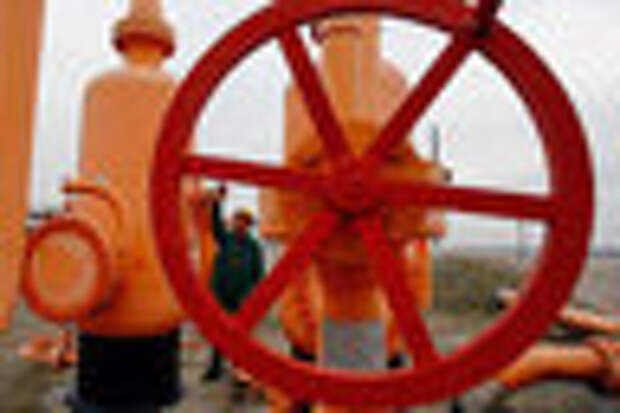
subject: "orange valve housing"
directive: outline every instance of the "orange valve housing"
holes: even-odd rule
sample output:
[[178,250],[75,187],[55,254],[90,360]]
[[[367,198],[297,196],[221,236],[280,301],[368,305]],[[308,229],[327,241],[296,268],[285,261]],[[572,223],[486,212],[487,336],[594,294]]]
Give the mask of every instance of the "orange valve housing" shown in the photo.
[[[381,127],[406,94],[406,79],[393,65],[380,56],[378,17],[370,15],[357,15],[327,19],[313,25],[313,32],[322,52],[317,67],[338,119],[342,122],[347,141],[355,155],[360,156],[370,146]],[[390,358],[404,349],[388,306],[363,258],[367,254],[357,233],[343,228],[323,246],[315,258],[317,265],[289,287],[280,301],[280,319],[291,343],[310,354],[318,355],[321,325],[326,318],[343,322],[377,322],[386,325],[387,352]],[[443,219],[438,211],[413,207],[395,209],[387,207],[380,212],[394,250],[402,250],[409,285],[420,309],[430,306],[431,277],[425,238],[443,236]],[[285,106],[285,137],[284,152],[286,165],[303,173],[326,174],[330,171],[329,158],[304,103],[303,91],[294,83],[287,91]],[[268,188],[260,190],[261,234],[272,241],[285,244],[291,242],[310,216],[326,206],[324,200],[301,193]],[[377,174],[383,178],[416,182],[441,183],[445,175],[441,166],[420,157],[411,144],[406,143],[393,150]],[[335,182],[328,190],[332,193],[327,206],[347,208],[348,198],[363,209],[362,197],[345,193],[346,183]],[[348,171],[342,170],[344,178]],[[322,288],[313,287],[318,283]]]
[[71,195],[86,196],[99,203],[103,213],[96,219],[74,207],[77,201],[67,201],[67,211],[40,226],[28,237],[22,264],[22,291],[30,306],[39,316],[50,321],[64,322],[85,320],[104,308],[104,304],[111,299],[118,282],[124,244],[122,232],[124,229],[126,212],[118,196],[110,189],[96,183],[83,179],[66,182],[63,187],[64,192]]
[[[183,321],[184,315],[167,283],[155,251],[148,204],[148,175],[157,136],[163,115],[176,88],[176,81],[162,69],[162,62],[174,51],[174,38],[172,29],[163,17],[160,1],[132,0],[129,14],[116,25],[112,41],[125,58],[122,67],[107,72],[94,79],[87,87],[83,107],[82,132],[78,167],[80,179],[66,183],[63,189],[71,198],[67,203],[67,212],[45,224],[30,238],[23,266],[24,276],[23,289],[29,303],[44,318],[56,321],[76,321],[81,331],[98,337],[153,336],[170,333]],[[204,241],[196,255],[204,260],[211,257],[212,245]],[[187,236],[198,236],[195,226],[187,225]],[[188,204],[183,216],[188,219],[190,211]]]
[[[122,260],[118,269],[119,287],[110,305],[92,317],[80,321],[79,325],[82,330],[94,335],[113,336],[156,335],[172,330],[182,321],[183,315],[167,285],[155,254],[149,222],[147,195],[148,172],[156,138],[163,114],[176,87],[175,80],[161,69],[162,62],[173,51],[174,41],[171,30],[163,18],[160,2],[134,0],[128,16],[116,25],[113,42],[126,61],[123,67],[104,73],[93,80],[87,88],[84,105],[79,173],[103,183],[115,190],[124,205],[131,206],[125,210],[122,246]],[[91,197],[81,197],[72,204],[72,211],[101,220],[114,211],[109,206],[96,201]],[[110,219],[106,230],[112,235],[114,222]],[[118,242],[113,247],[118,251]]]

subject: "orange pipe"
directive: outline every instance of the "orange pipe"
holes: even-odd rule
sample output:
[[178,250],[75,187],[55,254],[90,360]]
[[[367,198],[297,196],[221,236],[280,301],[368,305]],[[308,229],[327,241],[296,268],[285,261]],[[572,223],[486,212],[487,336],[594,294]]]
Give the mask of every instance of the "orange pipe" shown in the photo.
[[56,338],[48,335],[38,334],[25,343],[19,346],[17,353],[21,358],[28,361],[50,365],[55,371],[59,371],[77,364],[78,358],[78,353],[75,347],[72,333],[68,329],[63,329]]
[[0,155],[0,245],[0,332],[8,327],[18,295],[20,259],[25,240],[25,223],[28,207],[28,196],[30,185],[30,164],[34,111],[37,93],[38,66],[44,4],[43,0],[26,0],[12,1],[2,0],[0,4],[0,48],[2,55],[0,62]]
[[513,390],[530,385],[543,380],[570,379],[597,383],[612,392],[620,392],[620,342],[597,340],[574,346],[540,345],[531,349],[509,367],[500,373],[498,377],[499,382],[508,389]]
[[62,190],[65,194],[72,195],[88,195],[98,199],[105,203],[113,214],[119,234],[124,227],[127,213],[126,209],[122,204],[121,198],[120,194],[114,193],[112,188],[107,188],[100,184],[80,177],[79,179],[66,181],[63,185]]
[[213,269],[213,264],[217,249],[217,244],[213,237],[211,210],[214,200],[214,194],[207,190],[200,189],[197,185],[188,188],[188,203],[189,209],[188,213],[192,218],[193,227],[190,225],[189,231],[193,233],[193,243],[198,249],[197,255],[198,263],[198,273],[204,285],[208,285]]
[[[80,321],[80,329],[96,335],[127,336],[162,334],[178,326],[184,316],[167,282],[155,250],[149,212],[147,190],[151,159],[163,115],[176,87],[176,82],[159,68],[167,50],[155,42],[129,36],[122,45],[127,64],[122,69],[101,75],[91,83],[87,89],[84,107],[83,129],[79,168],[81,175],[100,178],[116,191],[125,204],[130,206],[125,220],[126,248],[121,250],[123,259],[117,269],[120,285],[110,305],[94,316]],[[84,196],[72,203],[72,212],[101,220],[110,213],[108,208]],[[112,239],[113,228],[107,224],[106,232],[114,251],[120,251]],[[117,27],[125,28],[129,23]]]
[[[420,239],[413,241],[404,247],[402,255],[408,283],[412,297],[415,301],[419,310],[423,311],[432,309],[433,293],[432,259],[429,240]],[[386,343],[390,357],[400,354],[406,354],[408,351],[400,333],[400,329],[394,319],[390,311],[386,308],[385,312],[387,319],[387,330]]]
[[[620,321],[610,320],[601,315],[591,312],[574,308],[575,307],[566,307],[558,314],[558,322],[569,327],[576,328],[598,334],[615,335],[620,334]],[[496,293],[501,302],[508,307],[514,306],[518,300],[519,297],[516,291],[509,289],[503,289]]]
[[303,351],[307,354],[317,355],[319,323],[322,318],[323,309],[323,305],[316,272],[316,267],[310,267],[303,276],[296,279],[295,283],[286,290],[280,299],[278,317],[288,341],[296,348]]

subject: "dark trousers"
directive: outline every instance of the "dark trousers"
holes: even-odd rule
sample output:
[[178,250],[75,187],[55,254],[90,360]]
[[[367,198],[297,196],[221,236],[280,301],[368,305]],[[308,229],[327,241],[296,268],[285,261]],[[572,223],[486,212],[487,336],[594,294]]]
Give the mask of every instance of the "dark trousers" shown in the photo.
[[[293,346],[290,351],[291,357],[297,360],[313,364],[316,362],[316,357],[314,354],[310,354],[300,349]],[[312,404],[307,402],[299,401],[294,403],[290,410],[290,413],[311,413]]]
[[156,406],[149,406],[145,405],[139,406],[123,406],[103,407],[91,404],[78,400],[70,405],[72,413],[160,413],[161,411],[160,407]]
[[224,359],[220,352],[214,347],[211,354],[210,364],[209,362],[207,373],[216,374],[221,374],[223,370]]

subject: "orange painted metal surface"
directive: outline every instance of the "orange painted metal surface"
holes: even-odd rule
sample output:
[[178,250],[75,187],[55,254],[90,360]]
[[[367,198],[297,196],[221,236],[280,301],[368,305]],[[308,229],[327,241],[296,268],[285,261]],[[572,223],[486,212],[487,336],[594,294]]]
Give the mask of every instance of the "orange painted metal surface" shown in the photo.
[[[418,309],[423,310],[431,310],[433,303],[433,280],[432,261],[430,241],[422,239],[413,241],[405,246],[402,252],[408,284],[410,288]],[[386,307],[384,311],[387,321],[386,345],[388,355],[393,356],[407,353],[406,344],[401,336],[399,327],[388,308],[388,303],[384,302]]]
[[59,332],[56,337],[43,334],[37,334],[27,341],[19,346],[17,350],[18,356],[28,361],[36,363],[40,363],[51,366],[55,372],[59,372],[78,363],[78,352],[75,344],[73,335],[70,331],[65,329]]
[[283,294],[279,302],[279,320],[286,336],[291,345],[307,354],[317,355],[319,326],[323,315],[323,304],[322,295],[318,281],[316,271],[316,267],[310,267],[303,276],[298,278]]
[[[279,302],[279,319],[289,342],[297,348],[309,354],[317,355],[319,326],[325,312],[323,300],[323,292],[317,276],[317,268],[314,266],[309,268],[304,276],[300,278],[284,292]],[[422,310],[429,310],[432,306],[432,263],[429,242],[425,240],[416,240],[405,247],[402,254],[404,260],[411,292],[416,298],[418,307]],[[390,357],[406,351],[396,323],[388,309],[387,303],[381,298],[383,302],[380,313],[375,315],[385,320],[387,327],[386,344]],[[364,315],[364,308],[355,311]]]
[[212,211],[213,203],[215,198],[212,191],[201,189],[196,183],[192,183],[187,190],[188,202],[188,209],[189,221],[193,225],[188,225],[188,231],[195,244],[195,248],[194,255],[197,262],[198,273],[202,280],[204,285],[208,285],[213,271],[214,260],[217,250],[217,243],[213,235],[212,222]]
[[51,219],[27,238],[22,270],[22,292],[31,309],[42,318],[55,322],[68,322],[86,319],[91,316],[109,300],[117,284],[115,255],[110,252],[111,248],[108,238],[91,222],[74,216],[66,215]]
[[[31,307],[42,317],[54,321],[75,321],[83,331],[98,335],[126,336],[159,334],[175,328],[185,317],[167,283],[156,254],[150,222],[147,190],[151,159],[163,115],[176,88],[176,81],[161,68],[163,62],[174,50],[173,30],[163,18],[160,1],[133,0],[128,16],[115,25],[113,42],[125,58],[125,64],[94,79],[87,87],[84,101],[78,179],[66,183],[63,189],[70,196],[64,212],[58,217],[42,225],[29,240],[23,266],[24,277],[23,288],[24,294]],[[204,235],[208,228],[195,228],[199,222],[190,222],[191,202],[185,206],[188,237],[203,237],[195,254],[197,262],[209,261],[213,246]],[[197,192],[193,181],[187,184],[187,193]]]
[[[127,242],[123,267],[118,269],[122,280],[122,285],[109,307],[94,318],[81,322],[81,328],[92,333],[101,334],[155,334],[172,328],[182,319],[182,314],[164,278],[154,251],[147,204],[147,190],[148,172],[154,144],[164,111],[175,88],[175,81],[157,67],[164,57],[161,49],[149,43],[138,40],[126,46],[127,67],[107,73],[94,80],[87,89],[84,110],[82,143],[79,170],[80,175],[104,182],[120,194],[127,205],[131,205],[124,230]],[[76,201],[73,210],[99,218],[105,216],[107,207],[96,201],[83,197]]]
[[507,388],[513,390],[533,384],[539,381],[565,379],[579,380],[593,383],[617,395],[620,391],[620,342],[603,339],[595,339],[579,345],[539,345],[532,348],[498,376],[498,380]]
[[163,10],[160,0],[132,0],[129,15],[118,22],[115,28],[113,38],[114,43],[117,49],[124,53],[131,53],[129,49],[135,49],[136,42],[142,42],[149,43],[156,47],[167,57],[171,56],[175,49],[174,32],[172,27],[162,18]]
[[[566,307],[559,312],[557,322],[570,328],[575,328],[596,334],[600,334],[612,336],[616,335],[620,335],[620,321],[606,317],[601,314],[572,307]],[[511,289],[503,289],[498,291],[497,295],[502,304],[508,307],[514,306],[519,298],[519,293]]]
[[[557,323],[571,329],[576,329],[598,336],[581,343],[563,345],[543,344],[533,347],[498,376],[498,380],[507,388],[513,390],[547,380],[570,379],[593,383],[610,392],[616,393],[620,392],[620,342],[612,339],[620,333],[619,322],[596,313],[571,307],[567,307],[559,312]],[[508,307],[514,306],[519,298],[519,293],[511,289],[504,289],[496,293],[502,304]]]
[[0,49],[2,53],[0,64],[0,198],[0,268],[0,331],[8,327],[19,292],[19,263],[25,239],[25,221],[28,209],[31,145],[34,120],[34,110],[37,93],[37,79],[44,0],[0,1]]

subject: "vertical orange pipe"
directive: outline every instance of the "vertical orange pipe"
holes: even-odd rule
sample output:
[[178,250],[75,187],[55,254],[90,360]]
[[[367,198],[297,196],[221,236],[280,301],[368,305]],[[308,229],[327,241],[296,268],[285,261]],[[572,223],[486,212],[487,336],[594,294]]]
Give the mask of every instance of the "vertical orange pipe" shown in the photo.
[[[379,50],[379,25],[376,16],[346,16],[348,17],[327,20],[319,24],[316,30],[322,49],[320,65],[324,73],[326,86],[338,117],[346,124],[351,121],[362,120],[373,123],[377,116],[373,102],[381,92],[379,87],[381,60]],[[383,298],[370,268],[364,263],[349,267],[341,266],[336,262],[331,261],[323,262],[319,261],[318,265],[324,300],[324,312],[325,320],[346,324],[381,323],[383,318]],[[384,413],[391,410],[387,408],[331,406],[322,405],[315,407],[315,411],[323,413],[342,413],[355,411],[361,413]],[[351,129],[349,136],[353,150],[359,154],[366,148],[367,140]],[[325,348],[319,348],[319,360],[325,360]],[[331,340],[323,338],[318,341],[323,345]],[[344,296],[341,291],[347,292]]]
[[[164,61],[173,54],[175,48],[174,31],[165,18],[160,0],[131,0],[128,15],[116,24],[113,37],[115,46],[124,58],[124,64],[119,68],[101,74],[89,83],[84,97],[79,175],[104,182],[115,190],[125,205],[129,205],[124,231],[126,244],[123,251],[124,259],[118,269],[120,285],[109,306],[92,317],[77,323],[81,330],[96,336],[147,336],[163,334],[175,329],[185,317],[165,277],[155,250],[148,205],[148,186],[151,160],[163,116],[177,87],[176,80],[164,70]],[[109,211],[99,203],[83,197],[72,204],[74,213],[99,224]],[[106,233],[114,233],[108,227]]]
[[374,108],[372,104],[372,94],[376,92],[375,84],[367,84],[376,81],[378,68],[381,63],[379,51],[379,30],[377,17],[365,16],[351,16],[323,21],[315,29],[315,34],[322,47],[322,55],[320,65],[323,71],[324,79],[334,108],[341,120],[357,119],[361,118],[366,119],[373,118]]
[[[354,152],[360,155],[375,138],[378,131],[390,117],[407,93],[407,79],[391,64],[380,56],[380,22],[376,16],[355,16],[325,19],[313,27],[313,34],[322,51],[317,66],[330,99]],[[392,337],[384,347],[387,353],[393,354],[404,349],[384,296],[368,263],[358,261],[365,253],[357,234],[349,231],[339,231],[315,258],[316,281],[319,285],[320,309],[316,309],[316,318],[330,327],[318,336],[323,326],[316,326],[316,336],[308,340],[302,332],[308,325],[303,320],[304,307],[314,308],[304,284],[293,286],[284,296],[282,302],[281,320],[292,343],[313,353],[319,348],[319,361],[324,362],[327,358],[325,349],[334,349],[329,344],[339,340],[328,337],[334,326],[368,327],[374,340],[381,325],[390,329]],[[432,284],[427,237],[435,233],[420,210],[407,209],[389,212],[384,218],[384,224],[396,251],[401,251],[407,266],[410,286],[419,302],[420,308],[431,306]],[[313,172],[323,172],[328,165],[299,89],[294,84],[288,88],[285,96],[284,153],[287,166]],[[321,206],[317,200],[282,191],[263,191],[260,198],[261,218],[261,233],[269,239],[284,243],[299,230],[305,218]],[[380,173],[393,179],[410,179],[416,181],[437,181],[441,168],[418,157],[413,147],[408,145],[401,148]],[[313,411],[324,413],[392,411],[388,408],[365,409],[328,406],[318,406]],[[374,352],[379,355],[382,349]]]
[[44,5],[42,0],[1,0],[0,5],[0,104],[0,306],[0,332],[8,327],[18,294],[19,276],[19,263],[25,239],[24,226],[27,213],[30,172],[30,160],[35,101],[36,97],[41,31]]

